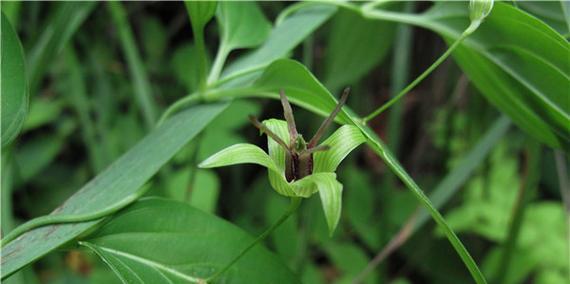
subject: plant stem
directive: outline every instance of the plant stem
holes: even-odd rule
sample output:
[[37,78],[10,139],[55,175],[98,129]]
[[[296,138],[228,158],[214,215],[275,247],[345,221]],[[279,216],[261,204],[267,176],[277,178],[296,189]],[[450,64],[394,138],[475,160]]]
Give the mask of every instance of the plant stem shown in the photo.
[[498,274],[495,283],[504,283],[509,271],[511,259],[515,248],[522,223],[526,206],[536,190],[539,179],[540,153],[540,145],[535,141],[530,141],[527,147],[527,158],[524,172],[526,176],[524,183],[520,188],[514,208],[511,222],[509,228],[508,234],[504,244],[503,252],[499,266]]
[[[556,162],[556,165],[559,182],[559,186],[561,194],[565,209],[565,215],[567,223],[566,231],[567,233],[567,243],[570,244],[570,185],[568,175],[567,162],[566,158],[565,153],[557,149],[554,153]],[[570,248],[569,246],[567,253],[569,264],[570,262]],[[570,270],[569,272],[569,279],[570,277]]]
[[207,81],[208,86],[218,80],[219,76],[231,49],[227,48],[223,41],[219,48],[216,57],[209,75]]
[[[391,93],[395,94],[397,90],[404,88],[406,82],[409,78],[412,40],[412,30],[410,26],[403,24],[398,24],[396,33],[395,44],[395,50],[399,50],[394,55],[391,68]],[[402,120],[402,116],[403,106],[401,102],[393,106],[389,113],[387,129],[388,133],[388,145],[398,158],[400,140],[400,135]],[[405,12],[412,12],[416,3],[412,2],[407,2],[404,9]],[[390,186],[394,188],[396,187],[396,177],[390,174],[389,179]]]
[[289,207],[277,221],[268,228],[261,234],[252,242],[245,248],[233,259],[225,266],[223,268],[207,279],[207,282],[210,282],[221,276],[225,272],[251,249],[260,242],[262,241],[292,215],[298,208],[300,204],[302,199],[298,197],[292,197],[291,202]]
[[446,52],[442,55],[428,68],[410,84],[391,99],[386,103],[374,111],[362,120],[366,123],[373,119],[395,103],[415,87],[421,82],[449,57],[452,53],[467,36],[471,34],[474,29],[470,27],[465,30],[457,40],[448,48]]

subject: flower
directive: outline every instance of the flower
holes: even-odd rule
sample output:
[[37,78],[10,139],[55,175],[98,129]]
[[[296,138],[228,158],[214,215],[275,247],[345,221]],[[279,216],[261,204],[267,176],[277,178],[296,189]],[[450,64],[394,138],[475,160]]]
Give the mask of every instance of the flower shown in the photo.
[[[344,125],[338,129],[327,139],[321,145],[328,150],[313,153],[312,173],[299,179],[287,181],[286,174],[286,162],[287,150],[268,135],[268,154],[258,146],[252,144],[244,143],[233,145],[214,154],[201,163],[198,167],[205,168],[210,168],[241,164],[256,164],[268,168],[268,175],[271,186],[278,193],[285,196],[307,198],[318,192],[320,197],[330,233],[334,231],[340,219],[342,200],[342,193],[343,185],[337,180],[335,171],[342,160],[353,150],[365,141],[365,137],[357,127],[352,125]],[[269,119],[262,122],[267,129],[283,141],[291,141],[287,121],[275,119]]]

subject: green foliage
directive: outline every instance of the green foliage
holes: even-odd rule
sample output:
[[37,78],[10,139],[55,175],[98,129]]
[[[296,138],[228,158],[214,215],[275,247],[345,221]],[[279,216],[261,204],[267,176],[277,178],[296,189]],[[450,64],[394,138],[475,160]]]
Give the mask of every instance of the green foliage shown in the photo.
[[[566,3],[495,3],[488,1],[423,3],[419,5],[382,2],[212,2],[188,1],[184,3],[2,3],[2,237],[27,219],[37,222],[65,217],[71,224],[49,225],[29,231],[2,248],[2,280],[18,283],[60,282],[127,283],[133,282],[258,283],[410,283],[416,281],[442,283],[474,282],[536,283],[565,283],[568,273],[567,214],[559,199],[566,199],[567,157],[557,149],[555,163],[549,147],[568,150],[570,69]],[[328,116],[338,104],[335,94],[349,83],[354,91],[335,119],[335,130],[324,134],[321,151],[313,153],[312,173],[287,182],[285,149],[272,139],[262,142],[246,117],[282,118],[282,110],[274,100],[282,89],[296,107],[295,118],[299,133],[313,133],[322,121],[314,116]],[[263,124],[287,143],[292,143],[286,121],[268,118]],[[527,149],[520,147],[529,135],[545,144]],[[424,28],[400,33],[394,44],[397,25],[413,25]],[[116,212],[145,189],[150,196]],[[245,163],[257,164],[215,169],[200,169]],[[509,129],[509,117],[522,131]],[[436,222],[436,229],[425,226],[430,217]],[[542,152],[543,170],[536,161]],[[451,45],[446,49],[441,46],[441,39]],[[508,132],[508,140],[497,142]]]
[[[152,177],[179,149],[191,139],[216,115],[226,106],[222,105],[206,105],[192,108],[177,115],[168,120],[110,166],[84,187],[58,210],[59,214],[83,213],[106,207],[116,200],[120,200],[136,191]],[[29,232],[5,246],[2,250],[2,257],[5,261],[2,278],[5,278],[30,262],[42,256],[92,228],[102,220],[59,226],[43,227]],[[121,178],[124,176],[132,177],[128,179]],[[161,143],[161,147],[156,147],[157,143]]]
[[2,66],[1,70],[2,75],[1,80],[2,84],[1,91],[1,95],[2,107],[1,111],[2,147],[6,146],[16,137],[23,125],[26,114],[28,110],[28,88],[25,70],[22,46],[16,33],[6,16],[2,12],[1,16],[2,28],[2,50],[1,54]]
[[[511,215],[514,210],[518,191],[521,186],[516,159],[505,143],[500,143],[491,156],[488,175],[478,175],[467,184],[466,192],[462,206],[449,212],[446,217],[450,225],[458,232],[468,232],[480,235],[489,240],[499,243],[506,241]],[[566,235],[564,209],[559,203],[545,201],[531,203],[526,210],[522,223],[521,230],[515,249],[514,259],[518,259],[519,263],[515,263],[511,273],[507,275],[506,283],[518,283],[532,272],[537,273],[537,283],[563,283],[562,279],[568,276],[568,259],[563,252],[569,251]],[[483,265],[489,275],[496,275],[498,271],[500,250],[496,249],[489,253]]]
[[[101,257],[113,270],[123,282],[151,281],[153,283],[199,283],[225,264],[245,246],[252,238],[235,226],[223,220],[195,209],[184,203],[160,199],[150,198],[141,201],[121,213],[103,226],[94,234],[79,243],[87,247]],[[225,283],[278,282],[297,283],[295,276],[287,267],[265,248],[258,246],[252,250],[219,279]]]

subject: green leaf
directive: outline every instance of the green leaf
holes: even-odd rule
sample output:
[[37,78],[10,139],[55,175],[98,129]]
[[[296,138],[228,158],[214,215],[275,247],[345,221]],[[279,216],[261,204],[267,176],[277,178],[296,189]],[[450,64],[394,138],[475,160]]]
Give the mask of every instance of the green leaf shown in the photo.
[[231,51],[235,49],[255,47],[263,43],[271,30],[271,24],[267,21],[255,2],[239,2],[225,1],[220,3],[217,15],[217,19],[221,29],[221,41],[215,61],[208,79],[209,84],[217,80],[227,57]]
[[157,119],[157,112],[152,94],[153,92],[143,63],[138,50],[133,33],[129,25],[126,12],[120,2],[108,2],[108,8],[118,32],[119,38],[121,42],[122,48],[127,60],[130,75],[134,83],[134,88],[135,98],[144,118],[147,129],[152,129]]
[[50,66],[50,62],[60,53],[70,40],[75,33],[87,18],[97,4],[96,2],[69,2],[65,3],[57,3],[58,6],[55,13],[50,19],[43,32],[30,52],[27,66],[28,70],[30,86],[30,93],[35,94],[37,89],[46,70]]
[[[177,152],[194,137],[217,115],[225,108],[227,104],[206,105],[194,106],[171,117],[153,131],[70,198],[53,213],[62,214],[85,213],[99,210],[117,202],[132,194],[142,186]],[[61,246],[97,225],[101,220],[95,221],[64,225],[42,227],[29,232],[5,246],[1,251],[2,261],[2,280],[26,265]]]
[[[570,136],[570,102],[567,97],[570,86],[570,61],[564,60],[570,52],[570,45],[562,36],[539,20],[507,4],[497,3],[490,14],[476,32],[466,40],[453,54],[459,65],[477,87],[489,101],[512,119],[514,123],[540,141],[552,147],[567,147]],[[468,22],[466,5],[462,3],[438,3],[422,17],[424,26],[438,32],[449,42],[454,42]]]
[[209,213],[213,213],[216,211],[216,207],[220,191],[220,181],[217,175],[216,175],[211,171],[205,170],[201,170],[193,169],[196,170],[193,186],[192,187],[190,204],[196,208]]
[[374,67],[380,63],[389,51],[393,41],[395,29],[394,23],[365,18],[353,11],[343,9],[338,12],[332,20],[332,25],[328,40],[326,56],[324,60],[325,68],[324,83],[330,89],[335,91],[347,85],[354,84]]
[[287,56],[288,53],[337,11],[336,7],[322,4],[312,4],[299,10],[288,16],[281,22],[276,25],[263,45],[256,50],[228,67],[222,75],[222,79],[226,79],[229,77],[235,77],[258,70],[266,66],[276,59]]
[[209,21],[214,17],[217,7],[217,1],[185,1],[185,5],[192,24],[193,29],[202,30]]
[[335,172],[338,166],[346,156],[362,143],[366,142],[366,139],[360,130],[356,127],[352,125],[344,125],[338,129],[320,145],[329,145],[330,149],[326,151],[316,152],[314,155],[314,172]]
[[198,82],[200,82],[200,90],[205,89],[206,85],[207,59],[207,50],[205,46],[204,35],[204,28],[208,22],[212,19],[215,14],[217,7],[217,1],[185,1],[185,5],[191,22],[194,39],[194,44],[197,50],[199,61],[195,66],[198,74]]
[[1,88],[1,146],[4,147],[14,140],[22,128],[28,108],[28,88],[26,78],[23,48],[16,32],[5,15],[1,13]]
[[536,17],[540,19],[550,26],[562,35],[566,35],[570,32],[569,28],[565,19],[564,11],[564,5],[568,5],[567,1],[562,0],[560,1],[521,1],[517,2],[518,7],[526,11]]
[[[288,59],[281,59],[275,61],[265,69],[262,75],[257,79],[253,85],[260,94],[269,97],[278,98],[277,94],[280,90],[284,90],[290,101],[307,109],[326,117],[331,113],[336,106],[338,102],[330,93],[310,72],[305,66],[296,61]],[[341,123],[346,124],[351,121],[349,114],[354,114],[344,107],[337,116],[335,120]]]
[[[286,59],[276,61],[268,67],[254,86],[237,91],[212,93],[210,98],[217,99],[225,97],[252,96],[278,98],[277,91],[284,88],[290,101],[307,109],[326,116],[336,106],[336,100],[304,66],[297,62]],[[448,225],[440,213],[421,189],[405,170],[371,128],[360,123],[358,119],[348,107],[343,107],[336,120],[344,124],[351,124],[359,128],[367,140],[367,143],[372,149],[400,179],[414,195],[428,210],[435,221],[443,230],[448,239],[471,273],[477,283],[487,283],[475,262],[454,232]]]
[[220,2],[217,15],[218,22],[221,27],[221,45],[229,51],[235,49],[255,47],[263,43],[271,31],[271,25],[266,19],[261,11],[255,2]]
[[[138,202],[115,217],[94,234],[79,242],[94,251],[107,263],[124,283],[206,283],[198,281],[208,277],[225,265],[254,239],[234,225],[224,220],[196,209],[184,203],[154,198],[149,198]],[[227,272],[217,279],[216,283],[299,283],[298,279],[277,257],[259,244],[251,250]]]
[[[201,59],[200,54],[196,46],[187,42],[179,46],[174,52],[171,59],[170,64],[176,78],[185,88],[186,92],[190,93],[198,88],[199,84],[199,70],[196,68],[189,68],[189,66],[195,66],[199,63]],[[209,56],[206,56],[206,62],[209,62],[210,60]]]

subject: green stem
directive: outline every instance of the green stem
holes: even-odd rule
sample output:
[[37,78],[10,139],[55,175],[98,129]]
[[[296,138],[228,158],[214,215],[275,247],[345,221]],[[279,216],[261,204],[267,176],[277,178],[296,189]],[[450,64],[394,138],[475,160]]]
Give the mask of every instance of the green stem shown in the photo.
[[289,207],[277,221],[268,228],[261,234],[251,243],[245,248],[233,259],[225,266],[223,268],[207,279],[207,282],[210,282],[221,276],[225,272],[251,249],[256,245],[262,241],[292,215],[298,208],[300,204],[302,199],[298,197],[292,197],[291,202]]
[[97,211],[80,214],[50,215],[39,217],[31,220],[17,227],[3,238],[0,242],[0,248],[3,248],[7,244],[14,240],[23,234],[33,229],[47,225],[67,223],[73,223],[90,221],[101,218],[116,212],[135,201],[143,195],[149,187],[143,186],[137,191],[116,203]]
[[386,103],[374,111],[362,120],[366,123],[374,118],[379,115],[395,103],[415,87],[421,82],[449,57],[452,53],[466,37],[472,33],[473,29],[470,24],[470,27],[464,31],[458,39],[448,48],[446,52],[442,55],[428,68],[419,76],[412,82],[395,96]]
[[540,152],[540,145],[534,141],[530,141],[527,149],[527,159],[525,169],[526,179],[524,183],[520,188],[514,208],[513,215],[509,228],[507,239],[505,240],[503,252],[499,266],[498,275],[494,282],[497,283],[504,283],[509,271],[510,265],[522,224],[526,207],[526,206],[536,191],[539,180]]
[[231,49],[227,48],[223,42],[222,40],[222,44],[220,46],[211,70],[207,80],[208,85],[213,84],[214,82],[218,80],[219,76]]

